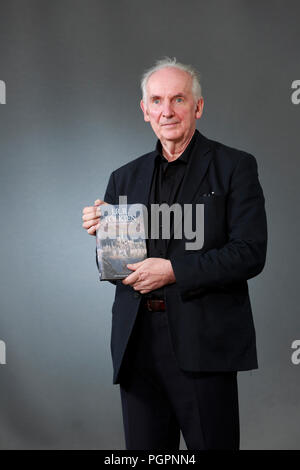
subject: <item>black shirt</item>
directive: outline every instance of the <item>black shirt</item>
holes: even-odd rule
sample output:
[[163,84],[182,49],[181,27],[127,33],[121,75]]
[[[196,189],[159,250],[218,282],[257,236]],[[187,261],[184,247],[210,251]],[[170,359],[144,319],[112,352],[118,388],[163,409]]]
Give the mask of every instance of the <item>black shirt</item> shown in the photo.
[[[161,204],[166,203],[170,206],[175,203],[184,177],[188,161],[190,157],[196,138],[196,131],[183,153],[175,160],[170,162],[163,156],[161,142],[158,140],[156,147],[155,165],[148,202],[148,228],[147,251],[147,257],[166,258],[168,240],[162,238],[161,230],[159,230],[159,239],[151,239],[151,204]],[[146,298],[154,298],[164,299],[164,287],[154,290],[147,294],[142,294]],[[173,214],[171,211],[170,223],[172,227],[173,221]],[[161,216],[158,224],[161,229]]]

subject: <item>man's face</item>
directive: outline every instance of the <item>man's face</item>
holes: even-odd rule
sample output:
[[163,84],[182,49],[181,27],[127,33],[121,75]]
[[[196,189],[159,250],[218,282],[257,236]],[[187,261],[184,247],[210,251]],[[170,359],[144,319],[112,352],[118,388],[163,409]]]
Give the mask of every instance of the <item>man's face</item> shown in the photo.
[[162,142],[171,141],[178,143],[187,141],[194,134],[197,119],[201,117],[203,109],[203,98],[196,101],[192,92],[192,79],[189,74],[181,70],[171,67],[167,67],[159,70],[151,75],[147,83],[147,93],[146,104],[141,100],[141,105],[144,115],[144,120],[151,123],[152,128],[156,135]]

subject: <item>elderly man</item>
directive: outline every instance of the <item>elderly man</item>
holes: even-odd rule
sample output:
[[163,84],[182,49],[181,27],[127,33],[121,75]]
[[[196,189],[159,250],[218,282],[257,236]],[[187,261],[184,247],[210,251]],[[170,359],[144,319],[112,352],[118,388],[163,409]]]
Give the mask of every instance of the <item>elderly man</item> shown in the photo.
[[83,210],[83,227],[93,236],[99,224],[100,205],[104,203],[118,204],[118,196],[126,195],[129,203],[142,203],[150,209],[152,204],[190,204],[193,208],[204,203],[204,243],[199,249],[187,250],[185,233],[181,239],[174,235],[168,240],[161,237],[147,239],[147,260],[128,266],[133,272],[122,281],[116,281],[116,292],[112,312],[111,350],[114,368],[113,382],[120,385],[126,448],[132,450],[178,450],[181,430],[188,449],[239,449],[239,421],[237,371],[257,369],[256,341],[247,281],[260,273],[265,265],[267,232],[263,193],[258,178],[256,161],[253,156],[204,137],[196,128],[196,120],[201,117],[204,108],[200,84],[195,69],[166,58],[146,72],[142,81],[143,96],[141,106],[145,121],[150,123],[158,139],[155,150],[128,163],[111,174],[104,199]]

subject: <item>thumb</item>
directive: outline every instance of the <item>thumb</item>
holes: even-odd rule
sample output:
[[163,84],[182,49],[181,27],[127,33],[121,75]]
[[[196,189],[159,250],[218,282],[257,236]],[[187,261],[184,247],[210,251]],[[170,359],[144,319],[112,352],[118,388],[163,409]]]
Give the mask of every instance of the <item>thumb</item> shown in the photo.
[[104,204],[107,205],[109,204],[103,200],[97,199],[94,201],[94,205],[97,206]]
[[131,264],[127,264],[127,267],[130,269],[135,270],[137,269],[142,265],[143,261],[139,262]]

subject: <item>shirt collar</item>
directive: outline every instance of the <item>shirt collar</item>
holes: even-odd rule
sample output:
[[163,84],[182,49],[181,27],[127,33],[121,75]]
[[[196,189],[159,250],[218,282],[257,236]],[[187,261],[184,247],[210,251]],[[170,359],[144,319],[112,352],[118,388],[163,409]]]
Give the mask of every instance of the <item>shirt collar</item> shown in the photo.
[[[196,139],[196,135],[199,131],[195,130],[194,134],[188,145],[184,151],[177,159],[172,162],[169,162],[172,164],[176,162],[187,164],[195,141]],[[155,148],[156,154],[156,161],[161,163],[168,164],[169,164],[168,160],[163,156],[162,151],[162,146],[160,140],[157,140],[156,149]]]

